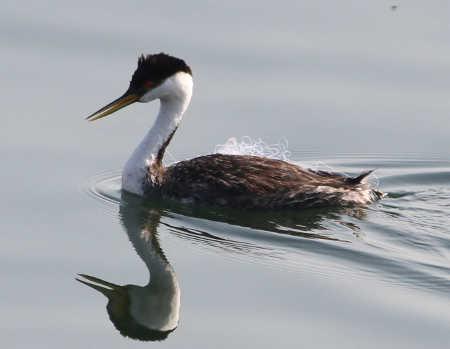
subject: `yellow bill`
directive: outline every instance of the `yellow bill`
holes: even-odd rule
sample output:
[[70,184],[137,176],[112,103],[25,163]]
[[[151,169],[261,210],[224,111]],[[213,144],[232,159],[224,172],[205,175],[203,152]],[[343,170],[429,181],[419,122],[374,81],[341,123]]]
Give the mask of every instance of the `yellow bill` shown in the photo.
[[139,100],[140,96],[134,93],[130,93],[127,91],[126,93],[112,102],[87,117],[86,120],[91,121],[97,120],[113,113]]

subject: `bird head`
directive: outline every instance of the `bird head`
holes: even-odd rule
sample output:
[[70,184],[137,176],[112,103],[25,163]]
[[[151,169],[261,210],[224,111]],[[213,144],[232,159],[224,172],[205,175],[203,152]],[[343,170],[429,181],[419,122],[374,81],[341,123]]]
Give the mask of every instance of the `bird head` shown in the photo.
[[169,99],[171,98],[190,99],[192,92],[192,72],[190,67],[186,64],[184,60],[162,53],[157,54],[141,55],[138,60],[137,68],[133,74],[128,88],[124,94],[102,108],[88,116],[86,119],[92,121],[102,118],[115,112],[133,103],[138,102],[146,103],[156,99]]

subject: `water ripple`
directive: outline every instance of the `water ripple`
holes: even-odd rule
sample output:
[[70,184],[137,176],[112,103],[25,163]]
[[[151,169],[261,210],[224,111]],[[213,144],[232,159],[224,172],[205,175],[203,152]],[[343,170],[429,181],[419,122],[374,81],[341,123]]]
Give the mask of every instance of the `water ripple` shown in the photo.
[[[446,295],[450,287],[450,242],[448,210],[450,204],[450,162],[437,158],[424,160],[411,156],[404,159],[393,157],[370,155],[349,155],[341,154],[332,161],[319,160],[327,166],[332,166],[335,170],[356,172],[368,168],[376,168],[381,190],[388,190],[388,196],[380,202],[367,208],[312,210],[297,212],[243,212],[213,208],[196,208],[175,204],[163,207],[162,225],[170,234],[202,248],[215,251],[227,258],[237,258],[284,268],[302,268],[318,274],[336,277],[345,274],[347,278],[373,277],[397,285],[403,285]],[[96,198],[117,216],[117,206],[121,201],[119,171],[109,171],[97,175],[88,182],[86,190],[89,195]]]

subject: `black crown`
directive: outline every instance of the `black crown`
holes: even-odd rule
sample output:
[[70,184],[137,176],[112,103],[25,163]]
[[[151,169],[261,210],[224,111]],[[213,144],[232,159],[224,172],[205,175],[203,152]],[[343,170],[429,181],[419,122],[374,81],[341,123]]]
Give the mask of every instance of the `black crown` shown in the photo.
[[179,72],[184,72],[192,75],[191,68],[181,59],[162,53],[157,54],[141,55],[138,60],[137,70],[133,74],[130,83],[130,87],[135,88],[142,87],[146,82],[150,82],[156,86],[160,84],[169,77]]

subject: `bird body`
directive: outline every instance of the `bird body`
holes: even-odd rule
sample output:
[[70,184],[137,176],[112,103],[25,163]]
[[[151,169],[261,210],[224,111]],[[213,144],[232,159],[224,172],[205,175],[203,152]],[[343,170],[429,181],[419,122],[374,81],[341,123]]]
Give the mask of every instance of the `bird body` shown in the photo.
[[366,204],[375,199],[378,195],[364,180],[369,173],[366,173],[357,180],[342,175],[304,169],[294,164],[285,161],[254,156],[242,155],[211,154],[180,162],[168,167],[162,174],[159,191],[163,197],[174,199],[190,203],[204,203],[221,206],[249,208],[289,208],[331,206],[343,204]]
[[340,174],[304,169],[289,162],[262,157],[241,155],[212,154],[180,162],[168,167],[163,166],[163,158],[166,149],[177,129],[192,97],[193,83],[191,69],[180,59],[160,53],[155,55],[141,56],[138,62],[138,66],[132,77],[129,88],[123,96],[88,117],[92,121],[110,114],[134,102],[148,102],[159,98],[161,105],[156,121],[127,162],[122,173],[122,190],[142,196],[152,196],[156,195],[188,203],[248,208],[291,208],[363,204],[367,204],[381,197],[382,193],[371,188],[366,179],[370,172],[351,178]]

